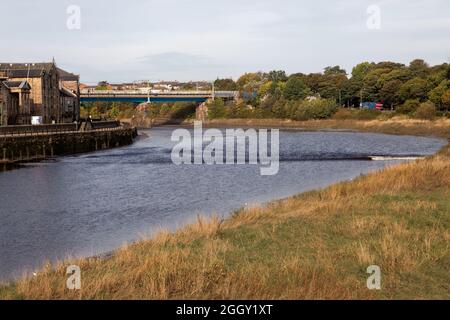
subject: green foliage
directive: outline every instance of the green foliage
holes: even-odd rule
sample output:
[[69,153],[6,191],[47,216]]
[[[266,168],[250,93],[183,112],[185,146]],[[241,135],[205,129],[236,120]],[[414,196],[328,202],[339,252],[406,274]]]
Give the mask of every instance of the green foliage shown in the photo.
[[[430,105],[421,106],[421,102],[430,101],[435,104],[436,115],[445,115],[450,107],[450,66],[446,63],[430,67],[423,59],[415,59],[407,65],[388,61],[378,63],[363,62],[353,67],[350,79],[345,70],[338,66],[327,66],[322,73],[313,73],[307,74],[295,73],[288,76],[284,70],[274,70],[267,73],[257,72],[244,74],[236,82],[232,79],[216,79],[215,84],[216,90],[240,90],[240,103],[234,104],[217,99],[209,104],[209,118],[277,118],[306,120],[311,119],[324,119],[333,116],[337,119],[355,119],[368,120],[378,118],[388,118],[400,113],[420,117],[428,117]],[[134,105],[102,103],[92,103],[83,105],[82,116],[125,118],[131,117],[137,112]],[[152,104],[144,110],[149,117],[192,117],[195,113],[195,104],[182,104]],[[340,110],[335,114],[337,106],[359,107],[361,101],[366,102],[382,102],[387,109],[397,110],[394,114],[375,110]],[[108,88],[109,84],[101,81],[99,87]],[[318,100],[307,100],[308,96],[318,97]],[[194,82],[181,86],[195,86]]]
[[215,90],[224,91],[233,91],[237,90],[237,86],[233,79],[218,79],[214,81]]
[[424,79],[417,77],[408,81],[400,87],[399,94],[399,95],[403,100],[404,101],[410,99],[416,99],[423,100],[426,98],[427,94],[427,81]]
[[384,102],[384,104],[388,105],[393,104],[397,104],[400,100],[401,99],[399,93],[400,88],[402,87],[402,83],[401,80],[395,79],[396,80],[392,80],[385,82],[379,92],[379,96],[380,100]]
[[110,118],[114,118],[114,119],[119,117],[120,113],[120,110],[117,104],[113,102],[112,107],[109,113]]
[[254,117],[254,113],[252,108],[242,103],[239,104],[230,106],[227,110],[227,114],[229,118],[233,118],[240,119],[250,118]]
[[431,101],[441,109],[444,107],[449,107],[450,103],[450,93],[447,92],[450,90],[450,80],[444,80],[440,82],[438,86],[437,86],[428,93],[429,100]]
[[236,83],[237,85],[238,90],[246,92],[257,92],[260,86],[262,85],[263,81],[263,75],[260,73],[246,73],[238,79]]
[[329,66],[324,69],[324,75],[346,75],[346,71],[338,66],[332,66],[334,67]]
[[[330,99],[315,99],[313,100],[305,100],[298,103],[295,111],[293,115],[293,119],[302,121],[307,120],[326,119],[331,117],[337,110],[336,102]],[[288,108],[292,108],[291,104]]]
[[428,75],[429,71],[429,67],[427,63],[424,60],[420,59],[416,59],[412,61],[409,66],[409,69],[412,73],[414,77],[419,77],[424,78]]
[[411,100],[407,100],[403,105],[399,106],[396,110],[397,113],[403,114],[407,114],[412,115],[417,109],[420,105],[420,101],[417,99],[409,99]]
[[86,119],[89,115],[94,118],[128,119],[137,115],[142,116],[144,112],[146,116],[154,118],[157,117],[164,117],[172,119],[179,119],[192,118],[195,114],[197,104],[190,102],[164,103],[165,104],[157,103],[145,104],[145,108],[137,108],[136,104],[123,102],[115,102],[111,103],[107,102],[95,102],[91,103],[83,103],[81,107],[81,117]]
[[224,102],[221,98],[217,98],[208,105],[208,115],[210,119],[218,119],[225,118],[227,115],[226,109]]
[[310,94],[310,90],[302,80],[296,77],[293,77],[288,80],[284,89],[283,94],[284,99],[289,100],[300,100],[305,98]]
[[269,81],[276,82],[283,82],[287,81],[288,78],[285,71],[281,70],[272,70],[274,71],[270,71],[266,76],[266,77]]

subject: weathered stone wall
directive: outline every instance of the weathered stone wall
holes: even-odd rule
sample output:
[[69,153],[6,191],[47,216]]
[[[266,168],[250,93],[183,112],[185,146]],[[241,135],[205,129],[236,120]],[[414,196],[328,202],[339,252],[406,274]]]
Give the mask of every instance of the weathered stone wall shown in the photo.
[[59,155],[64,155],[82,153],[117,147],[131,144],[137,135],[136,128],[120,128],[106,131],[96,131],[38,135],[32,136],[22,136],[0,137],[0,163],[9,163],[33,161],[47,159]]

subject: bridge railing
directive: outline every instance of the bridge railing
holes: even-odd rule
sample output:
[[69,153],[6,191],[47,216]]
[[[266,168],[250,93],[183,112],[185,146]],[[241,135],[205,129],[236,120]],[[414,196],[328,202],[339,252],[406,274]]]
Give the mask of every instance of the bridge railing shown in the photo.
[[[81,95],[86,97],[93,96],[127,96],[132,95],[145,96],[149,94],[148,92],[136,90],[127,90],[123,91],[115,90],[89,90],[81,90]],[[159,96],[157,95],[167,96],[213,96],[213,91],[162,91],[158,92],[154,91],[150,91],[150,96]],[[235,96],[237,92],[235,91],[215,91],[214,94],[217,96]]]

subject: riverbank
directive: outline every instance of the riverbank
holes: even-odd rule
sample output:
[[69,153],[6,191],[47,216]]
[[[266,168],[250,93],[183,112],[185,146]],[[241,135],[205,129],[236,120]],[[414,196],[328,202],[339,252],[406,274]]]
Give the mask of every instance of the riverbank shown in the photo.
[[[203,127],[237,127],[270,128],[278,128],[288,130],[301,130],[305,131],[330,130],[346,130],[399,135],[431,136],[445,138],[450,137],[450,119],[446,118],[438,118],[434,121],[413,119],[402,116],[398,116],[389,119],[383,120],[378,119],[374,120],[352,120],[338,119],[320,120],[298,121],[279,119],[222,119],[208,120],[203,122]],[[180,119],[167,119],[159,118],[155,119],[145,118],[136,120],[126,119],[121,119],[124,123],[129,123],[140,128],[150,128],[154,126],[174,125],[183,126],[191,126],[195,120],[191,119],[186,120]]]
[[412,119],[401,117],[395,117],[387,120],[334,120],[336,119],[324,120],[297,121],[278,119],[226,119],[210,120],[204,123],[204,126],[215,127],[224,127],[228,126],[245,127],[265,127],[302,130],[306,131],[330,129],[335,130],[349,130],[367,132],[380,133],[400,135],[432,136],[446,138],[450,137],[450,119],[444,118],[440,118],[433,121]]
[[[439,154],[429,158],[391,168],[321,190],[310,192],[262,206],[241,210],[225,221],[203,219],[172,234],[163,231],[151,241],[142,241],[119,250],[107,258],[83,259],[69,263],[80,265],[82,272],[82,291],[74,292],[65,289],[67,261],[54,271],[50,267],[34,278],[22,280],[11,286],[0,288],[0,298],[47,299],[127,299],[131,298],[144,299],[189,298],[219,299],[240,298],[247,299],[396,298],[449,298],[448,275],[450,228],[448,213],[450,209],[450,151],[448,145]],[[382,291],[369,291],[366,286],[366,268],[372,264],[380,265],[382,273]]]

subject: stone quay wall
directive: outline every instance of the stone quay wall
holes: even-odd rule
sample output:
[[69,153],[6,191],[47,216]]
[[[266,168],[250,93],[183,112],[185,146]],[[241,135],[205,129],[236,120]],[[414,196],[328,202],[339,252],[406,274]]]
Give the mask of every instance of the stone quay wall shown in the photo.
[[120,127],[116,128],[95,131],[55,133],[51,133],[38,135],[24,135],[0,136],[0,163],[7,164],[36,161],[48,159],[57,156],[75,154],[95,151],[128,145],[133,143],[133,139],[137,137],[137,132],[136,128],[126,127]]

